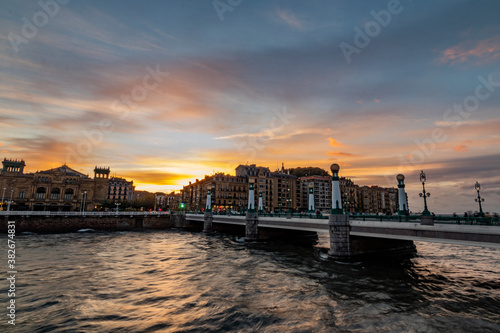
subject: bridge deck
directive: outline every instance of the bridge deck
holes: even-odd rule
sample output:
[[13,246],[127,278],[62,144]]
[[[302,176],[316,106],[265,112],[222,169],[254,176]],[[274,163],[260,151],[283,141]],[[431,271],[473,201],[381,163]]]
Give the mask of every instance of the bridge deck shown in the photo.
[[[434,242],[500,248],[500,227],[496,226],[474,225],[436,224],[432,226],[422,225],[418,222],[394,222],[366,221],[353,219],[349,221],[351,228],[350,235],[355,236],[393,239]],[[322,219],[292,218],[290,219],[275,217],[261,217],[259,220],[259,228],[272,228],[309,231],[321,233],[329,233],[328,220]],[[217,223],[245,225],[245,216],[213,215],[213,223]],[[196,221],[203,221],[203,215],[187,214],[186,219]]]

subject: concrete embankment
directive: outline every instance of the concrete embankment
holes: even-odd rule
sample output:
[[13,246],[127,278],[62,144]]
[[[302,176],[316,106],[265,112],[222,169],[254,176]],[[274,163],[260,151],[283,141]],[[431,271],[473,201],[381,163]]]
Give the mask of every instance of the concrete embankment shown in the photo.
[[43,233],[54,233],[75,232],[79,230],[86,229],[109,231],[129,230],[141,228],[146,229],[160,229],[179,228],[196,229],[200,227],[197,223],[186,222],[184,215],[170,214],[172,215],[150,216],[115,216],[111,215],[105,216],[66,216],[62,215],[58,216],[31,216],[27,215],[3,216],[0,217],[0,233],[7,233],[7,226],[9,221],[15,221],[15,229],[16,233],[26,232]]

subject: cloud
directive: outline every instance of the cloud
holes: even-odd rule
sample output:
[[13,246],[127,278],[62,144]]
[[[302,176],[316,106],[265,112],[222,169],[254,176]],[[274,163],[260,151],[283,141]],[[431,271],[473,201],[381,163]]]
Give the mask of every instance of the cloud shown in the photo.
[[339,156],[346,157],[357,156],[354,154],[343,152],[338,151],[336,152],[328,152],[328,155],[331,156]]
[[330,137],[328,139],[330,142],[330,146],[335,147],[345,147],[347,146],[334,139]]
[[465,145],[461,144],[463,145],[458,145],[453,148],[454,151],[459,152],[467,152],[469,149],[469,147]]
[[278,15],[280,19],[293,28],[297,29],[298,30],[303,30],[304,28],[304,24],[291,12],[285,9],[278,9]]
[[449,63],[453,65],[468,62],[470,61],[477,65],[478,64],[491,63],[500,57],[500,37],[493,37],[491,38],[477,41],[471,40],[466,41],[440,52],[439,62],[444,64]]

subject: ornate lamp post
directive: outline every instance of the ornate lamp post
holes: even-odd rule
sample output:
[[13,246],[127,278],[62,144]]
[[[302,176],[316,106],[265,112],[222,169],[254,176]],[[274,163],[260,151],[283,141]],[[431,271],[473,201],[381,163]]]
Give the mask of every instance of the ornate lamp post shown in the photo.
[[419,196],[424,198],[424,210],[422,213],[422,215],[427,216],[431,215],[427,207],[426,197],[430,197],[430,193],[427,193],[425,190],[425,186],[426,176],[422,169],[420,176],[420,181],[422,182],[423,188],[423,192],[419,194]]
[[481,198],[480,195],[480,189],[481,187],[477,180],[476,182],[475,186],[475,190],[477,191],[477,198],[475,198],[475,201],[478,202],[479,206],[479,211],[480,209],[479,215],[480,217],[484,217],[484,211],[483,213],[481,202],[484,202],[484,198]]

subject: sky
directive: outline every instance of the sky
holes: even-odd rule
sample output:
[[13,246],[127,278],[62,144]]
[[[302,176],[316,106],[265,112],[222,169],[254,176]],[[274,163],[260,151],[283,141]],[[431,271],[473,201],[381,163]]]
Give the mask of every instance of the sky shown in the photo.
[[80,1],[76,0],[0,1],[0,158],[25,159],[27,173],[66,165],[91,175],[95,166],[111,167],[112,175],[133,180],[138,190],[171,191],[213,172],[233,173],[238,164],[255,164],[269,167],[272,171],[279,167],[317,166],[328,170],[332,162],[341,165],[340,175],[353,179],[356,184],[395,187],[397,173],[405,174],[410,210],[422,211],[420,170],[427,174],[426,190],[432,194],[428,202],[430,211],[446,213],[476,210],[474,183],[479,180],[485,211],[500,213],[500,1],[452,1],[265,1],[251,0],[181,1]]

